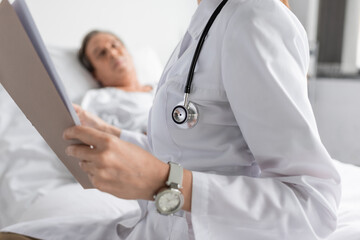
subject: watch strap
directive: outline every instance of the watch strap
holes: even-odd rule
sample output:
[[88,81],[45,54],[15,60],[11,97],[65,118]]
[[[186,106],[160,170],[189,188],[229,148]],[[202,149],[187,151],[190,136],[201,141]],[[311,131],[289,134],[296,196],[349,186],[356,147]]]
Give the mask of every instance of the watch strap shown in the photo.
[[172,162],[168,162],[168,163],[170,166],[169,176],[167,181],[166,184],[168,186],[171,188],[181,189],[182,188],[183,174],[183,168],[180,164]]

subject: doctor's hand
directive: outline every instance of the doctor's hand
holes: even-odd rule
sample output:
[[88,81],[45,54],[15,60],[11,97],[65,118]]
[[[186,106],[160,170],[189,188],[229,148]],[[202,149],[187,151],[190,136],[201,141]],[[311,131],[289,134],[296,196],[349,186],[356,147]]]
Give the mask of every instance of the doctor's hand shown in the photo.
[[80,106],[76,104],[72,104],[80,120],[81,125],[97,129],[97,130],[111,134],[115,136],[119,137],[121,133],[121,130],[107,123],[103,120],[95,115],[94,115],[80,107]]
[[165,186],[169,171],[169,165],[161,161],[148,152],[137,146],[124,141],[114,136],[90,127],[82,126],[74,126],[64,131],[64,140],[77,139],[84,143],[84,145],[71,145],[66,150],[67,154],[76,158],[81,159],[80,165],[83,171],[87,173],[93,186],[98,189],[124,199],[138,199],[153,200],[153,196],[161,188]]

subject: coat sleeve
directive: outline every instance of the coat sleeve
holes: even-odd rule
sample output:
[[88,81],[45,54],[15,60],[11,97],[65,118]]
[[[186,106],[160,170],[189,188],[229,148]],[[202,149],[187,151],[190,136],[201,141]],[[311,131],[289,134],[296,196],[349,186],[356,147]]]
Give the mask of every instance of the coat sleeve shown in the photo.
[[[331,158],[320,140],[311,106],[307,96],[306,72],[309,60],[306,34],[298,21],[289,11],[273,1],[268,1],[267,6],[254,7],[250,9],[243,7],[237,9],[228,22],[223,40],[221,61],[223,84],[235,118],[255,160],[260,167],[261,173],[258,178],[239,176],[224,176],[193,171],[193,187],[191,221],[196,239],[302,239],[323,239],[335,230],[337,221],[336,212],[340,197],[340,178],[333,165]],[[266,1],[257,1],[265,4]]]
[[149,152],[151,152],[151,149],[149,144],[147,135],[146,135],[142,133],[130,131],[122,129],[121,131],[120,138],[120,139],[125,141],[136,145],[144,149]]

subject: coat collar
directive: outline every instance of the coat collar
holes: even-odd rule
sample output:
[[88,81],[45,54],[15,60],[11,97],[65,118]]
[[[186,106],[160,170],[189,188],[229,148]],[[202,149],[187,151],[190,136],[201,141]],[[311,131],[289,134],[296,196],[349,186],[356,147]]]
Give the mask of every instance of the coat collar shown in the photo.
[[205,27],[212,14],[215,10],[218,5],[220,4],[222,0],[202,0],[199,5],[192,18],[188,30],[189,33],[193,39],[197,39],[200,35]]

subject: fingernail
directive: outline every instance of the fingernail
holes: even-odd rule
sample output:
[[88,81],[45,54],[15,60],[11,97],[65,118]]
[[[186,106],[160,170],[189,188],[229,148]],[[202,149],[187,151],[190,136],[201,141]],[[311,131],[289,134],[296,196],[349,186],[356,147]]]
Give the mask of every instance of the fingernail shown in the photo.
[[66,129],[63,133],[63,136],[62,136],[64,140],[68,140],[67,139],[66,135],[67,131]]
[[68,155],[71,155],[72,149],[70,146],[65,149],[65,153]]

